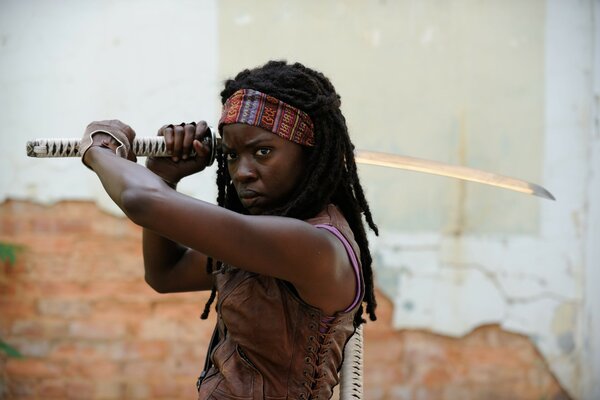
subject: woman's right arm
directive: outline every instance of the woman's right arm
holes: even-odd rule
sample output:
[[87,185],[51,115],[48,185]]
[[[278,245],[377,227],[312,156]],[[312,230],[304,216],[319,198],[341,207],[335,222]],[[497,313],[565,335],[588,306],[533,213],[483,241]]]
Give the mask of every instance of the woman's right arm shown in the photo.
[[[128,126],[117,120],[92,122],[86,130],[84,137],[88,147],[83,153],[84,162],[96,158],[107,158],[103,164],[105,168],[112,169],[116,172],[125,167],[131,168],[135,171],[140,171],[127,179],[123,173],[114,173],[111,179],[101,179],[102,183],[117,205],[123,209],[122,198],[123,189],[131,184],[149,180],[153,181],[160,177],[166,183],[150,185],[157,190],[172,191],[177,182],[183,177],[202,170],[205,166],[207,151],[199,140],[207,133],[207,123],[189,124],[184,127],[163,126],[158,132],[158,136],[165,136],[167,150],[174,156],[170,158],[148,158],[146,167],[156,175],[152,177],[147,175],[147,170],[141,166],[128,163],[105,154],[103,150],[98,151],[97,147],[105,147],[114,153],[120,144],[108,132],[120,135],[121,142],[132,141],[136,133]],[[161,293],[206,290],[211,290],[213,283],[213,275],[206,272],[207,256],[199,252],[183,246],[148,229],[143,229],[143,251],[146,282],[154,289]],[[193,158],[187,157],[192,147],[199,156]],[[127,147],[128,159],[135,162],[135,156]]]
[[[143,253],[146,282],[158,292],[163,293],[205,290],[210,290],[213,285],[213,275],[206,272],[207,256],[197,251],[188,248],[170,240],[144,227],[143,232]],[[146,167],[159,176],[175,190],[176,185],[182,178],[204,170],[206,163],[202,157],[190,157],[190,152],[195,148],[199,150],[198,144],[209,132],[206,122],[201,121],[196,124],[166,125],[159,129],[157,135],[165,137],[166,151],[173,156],[157,158],[151,157],[146,160]]]
[[143,228],[143,253],[146,282],[157,292],[164,293],[205,290],[211,290],[213,283],[213,275],[206,272],[207,256],[197,251],[187,248],[159,235],[149,229]]

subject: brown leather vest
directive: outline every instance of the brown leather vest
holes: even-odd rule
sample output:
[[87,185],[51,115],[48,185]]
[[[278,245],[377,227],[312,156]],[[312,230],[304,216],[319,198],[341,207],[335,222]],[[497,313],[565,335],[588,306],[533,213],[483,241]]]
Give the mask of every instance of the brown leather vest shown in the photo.
[[[290,284],[278,279],[249,272],[226,265],[216,276],[218,295],[217,305],[220,340],[212,354],[213,365],[200,386],[199,399],[273,400],[278,399],[331,399],[333,387],[339,383],[338,372],[342,363],[344,346],[354,332],[353,319],[360,303],[348,312],[339,312],[331,322],[322,322],[323,315],[320,310],[303,302]],[[360,260],[360,253],[349,226],[336,206],[329,205],[324,211],[306,222],[313,224],[329,224],[334,226],[347,238]]]

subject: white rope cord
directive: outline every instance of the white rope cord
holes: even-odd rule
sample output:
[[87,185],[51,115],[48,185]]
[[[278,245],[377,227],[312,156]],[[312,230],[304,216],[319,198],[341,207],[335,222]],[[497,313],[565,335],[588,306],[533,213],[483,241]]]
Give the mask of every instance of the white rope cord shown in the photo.
[[344,354],[344,361],[342,365],[340,379],[340,400],[354,400],[363,398],[363,325],[360,325],[354,334],[346,344]]
[[[27,155],[30,157],[44,158],[57,157],[80,157],[79,151],[80,139],[51,139],[41,138],[27,142]],[[136,137],[133,142],[133,152],[138,156],[147,156],[162,157],[167,156],[164,138],[159,136],[153,137]]]
[[[68,157],[80,157],[79,149],[80,139],[68,138],[70,139],[52,138],[39,138],[26,143],[27,156],[39,158]],[[157,157],[168,157],[164,137],[160,136],[152,137],[137,137],[132,141],[133,152],[136,156]],[[211,130],[209,135],[202,140],[209,143],[212,150],[209,156],[207,165],[210,166],[214,162],[216,155],[216,150],[220,143],[220,139],[215,136],[214,131]],[[192,150],[189,155],[195,156],[195,152]]]

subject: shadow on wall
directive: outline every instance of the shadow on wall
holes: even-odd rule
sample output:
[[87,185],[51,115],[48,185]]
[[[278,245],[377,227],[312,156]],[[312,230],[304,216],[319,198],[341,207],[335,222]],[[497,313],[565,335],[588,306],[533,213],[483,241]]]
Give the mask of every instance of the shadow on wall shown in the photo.
[[[198,320],[207,295],[195,293],[162,295],[152,291],[144,282],[141,249],[141,229],[127,220],[106,214],[90,202],[62,202],[49,207],[18,201],[8,201],[0,205],[0,243],[11,244],[2,246],[0,270],[0,338],[7,347],[0,347],[0,398],[172,399],[195,398],[195,379],[201,368],[214,322],[214,311],[208,321]],[[394,331],[391,326],[392,304],[379,292],[378,322],[367,324],[365,331],[365,399],[569,399],[529,339],[503,330],[495,325],[481,327],[462,338],[450,338],[423,331]]]

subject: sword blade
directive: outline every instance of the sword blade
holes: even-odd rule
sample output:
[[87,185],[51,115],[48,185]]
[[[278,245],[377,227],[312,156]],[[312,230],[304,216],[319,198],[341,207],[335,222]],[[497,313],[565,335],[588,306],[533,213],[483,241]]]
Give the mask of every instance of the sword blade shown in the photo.
[[537,196],[555,201],[555,197],[546,189],[539,185],[518,179],[497,174],[467,167],[455,165],[412,157],[387,153],[357,150],[355,154],[355,159],[358,163],[389,167],[455,178],[490,185]]
[[[355,154],[356,162],[374,165],[414,171],[444,176],[486,184],[554,200],[554,196],[547,190],[539,185],[521,180],[467,167],[454,165],[412,157],[379,152],[357,150]],[[27,142],[27,155],[31,157],[78,157],[80,139],[37,139]],[[165,143],[163,137],[156,136],[152,137],[137,137],[132,144],[134,153],[139,156],[146,156],[161,157],[168,156]],[[206,138],[213,149],[210,159],[209,166],[215,158],[215,149],[220,146],[221,140],[211,130],[211,136]]]

